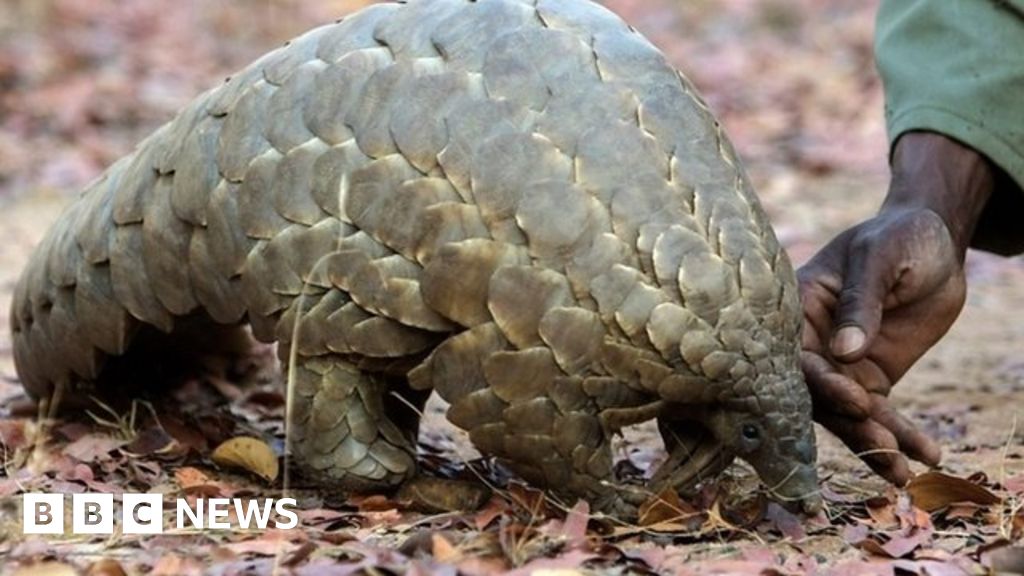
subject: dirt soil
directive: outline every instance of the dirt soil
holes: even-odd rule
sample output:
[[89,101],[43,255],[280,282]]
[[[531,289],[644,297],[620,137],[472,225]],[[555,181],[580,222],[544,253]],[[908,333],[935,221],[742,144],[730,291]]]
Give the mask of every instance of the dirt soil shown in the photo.
[[[340,499],[299,492],[305,528],[300,535],[277,532],[192,533],[152,537],[30,539],[18,529],[17,495],[33,489],[52,491],[156,490],[167,494],[276,495],[279,487],[220,468],[209,457],[218,441],[244,433],[259,434],[281,452],[281,387],[258,361],[247,372],[188,383],[153,440],[154,422],[141,411],[138,421],[57,423],[42,429],[27,419],[6,329],[11,292],[31,249],[79,188],[197,92],[290,35],[365,3],[354,1],[308,3],[269,0],[253,11],[240,2],[203,7],[201,2],[63,2],[15,2],[0,9],[0,203],[0,414],[0,439],[6,468],[0,472],[0,572],[91,569],[90,574],[153,573],[342,573],[482,574],[505,570],[561,570],[565,573],[878,574],[971,574],[1008,559],[987,551],[1019,540],[1024,523],[1020,508],[1024,484],[1024,360],[1015,357],[1024,344],[1024,261],[971,253],[968,260],[969,298],[956,327],[897,386],[894,396],[901,410],[944,444],[941,490],[971,502],[923,512],[909,505],[906,493],[887,487],[824,431],[819,431],[821,476],[826,479],[828,514],[813,521],[797,519],[757,498],[739,505],[728,481],[695,503],[671,503],[672,514],[655,507],[646,525],[626,527],[588,516],[585,506],[554,507],[526,488],[501,489],[480,513],[423,515],[387,498]],[[608,4],[651,38],[700,86],[734,139],[784,245],[798,265],[836,233],[873,213],[887,185],[885,135],[881,120],[881,88],[871,65],[872,2],[832,0],[692,2],[609,0]],[[474,457],[462,435],[445,424],[435,403],[424,425],[424,454],[433,470],[449,474]],[[641,472],[660,456],[642,430],[619,456]],[[189,432],[188,406],[198,406],[199,433]],[[966,479],[999,502],[994,503],[953,481]],[[197,30],[197,42],[182,44],[181,25]],[[478,461],[473,468],[500,479],[500,471]]]

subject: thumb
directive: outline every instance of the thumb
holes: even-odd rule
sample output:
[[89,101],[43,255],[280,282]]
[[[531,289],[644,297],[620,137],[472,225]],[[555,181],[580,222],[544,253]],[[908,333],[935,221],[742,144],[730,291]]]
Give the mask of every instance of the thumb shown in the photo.
[[877,336],[880,329],[884,303],[891,286],[891,261],[885,254],[878,252],[878,244],[864,243],[853,243],[848,252],[845,272],[833,323],[835,327],[830,345],[833,357],[845,362],[853,362],[861,359]]

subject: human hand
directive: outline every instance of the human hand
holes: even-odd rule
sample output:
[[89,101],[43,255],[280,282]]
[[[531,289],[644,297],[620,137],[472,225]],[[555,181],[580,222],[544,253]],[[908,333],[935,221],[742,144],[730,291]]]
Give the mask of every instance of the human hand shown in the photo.
[[893,185],[879,215],[840,234],[798,271],[805,318],[802,363],[814,401],[816,419],[853,449],[873,470],[894,484],[903,485],[912,477],[906,456],[930,465],[938,464],[941,454],[939,447],[892,407],[887,397],[892,387],[920,357],[948,331],[964,305],[966,285],[962,264],[973,228],[991,190],[992,178],[985,159],[970,149],[936,134],[912,133],[902,137],[895,153]]

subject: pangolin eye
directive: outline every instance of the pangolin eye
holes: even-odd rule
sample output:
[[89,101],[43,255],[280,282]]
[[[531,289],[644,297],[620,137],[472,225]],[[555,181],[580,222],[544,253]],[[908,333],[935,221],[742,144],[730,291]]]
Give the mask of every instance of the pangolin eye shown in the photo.
[[743,436],[747,440],[752,441],[756,441],[760,439],[760,434],[758,428],[751,424],[747,424],[742,426],[741,432]]

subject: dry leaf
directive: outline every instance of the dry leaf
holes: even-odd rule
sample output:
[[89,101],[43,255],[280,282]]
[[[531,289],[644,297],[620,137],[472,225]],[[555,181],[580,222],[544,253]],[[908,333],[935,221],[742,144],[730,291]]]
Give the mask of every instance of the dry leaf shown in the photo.
[[64,563],[55,561],[51,561],[22,566],[13,572],[11,576],[77,576],[77,572],[74,567]]
[[867,539],[871,532],[868,526],[864,524],[849,524],[842,527],[840,531],[840,536],[848,543],[855,546]]
[[265,532],[262,536],[254,539],[244,540],[223,544],[222,547],[236,554],[244,556],[266,556],[271,557],[275,556],[288,557],[300,548],[298,543],[283,539],[278,535],[272,532]]
[[886,528],[898,526],[899,521],[895,511],[896,504],[888,498],[883,496],[868,498],[864,503],[867,512],[873,522],[881,528]]
[[104,434],[93,433],[82,437],[67,445],[63,449],[63,453],[83,463],[92,463],[101,460],[107,459],[112,451],[124,445],[126,441]]
[[1006,479],[1002,483],[1004,488],[1009,492],[1015,494],[1024,494],[1024,474],[1019,474]]
[[173,471],[175,478],[181,488],[185,490],[196,487],[208,485],[213,482],[209,476],[197,468],[186,466]]
[[486,505],[477,512],[473,518],[473,522],[477,530],[483,530],[493,522],[497,518],[509,510],[509,503],[498,497],[493,496]]
[[585,563],[595,558],[595,554],[579,550],[574,550],[553,558],[537,558],[515,570],[506,572],[506,576],[579,576],[583,574],[578,568]]
[[639,508],[639,525],[644,527],[667,522],[684,522],[698,514],[696,509],[682,501],[674,489],[670,487],[664,489],[658,494],[651,497]]
[[753,498],[749,498],[736,503],[730,503],[728,507],[719,507],[724,520],[742,529],[749,529],[754,527],[764,519],[768,510],[768,503],[766,498],[761,494],[757,494]]
[[444,563],[456,563],[462,558],[462,553],[447,539],[443,535],[435,532],[431,537],[432,556],[438,561]]
[[586,539],[587,529],[590,517],[590,510],[588,502],[584,500],[579,500],[573,508],[568,513],[562,527],[564,535],[569,543],[570,547],[577,548],[583,547],[586,543]]
[[137,434],[135,438],[128,444],[122,447],[122,451],[129,456],[139,457],[169,454],[181,448],[175,439],[168,434],[163,428],[157,427],[150,427]]
[[87,576],[126,576],[125,570],[117,560],[105,558],[91,564],[87,572]]
[[551,515],[551,511],[545,500],[545,496],[543,492],[519,483],[511,483],[508,487],[508,495],[514,504],[519,506],[532,516],[536,518],[547,517]]
[[255,438],[242,436],[233,438],[219,445],[212,454],[212,460],[223,466],[243,469],[251,472],[272,483],[277,478],[279,471],[278,458],[271,448],[263,441]]
[[491,489],[479,482],[465,481],[425,476],[418,476],[402,484],[395,496],[396,500],[407,503],[408,507],[429,513],[441,513],[459,511],[474,511],[480,509],[491,497]]
[[933,512],[954,503],[963,502],[969,502],[982,505],[989,505],[999,503],[1000,499],[990,491],[967,480],[937,472],[927,472],[912,479],[906,489],[910,495],[914,506],[929,512]]
[[0,445],[4,446],[8,451],[14,451],[30,445],[31,427],[30,421],[24,419],[8,420],[0,420]]
[[282,565],[289,567],[296,566],[307,560],[314,552],[318,550],[320,546],[315,542],[308,541],[301,544],[297,549],[292,552],[282,561]]
[[348,503],[357,507],[360,512],[379,512],[391,510],[395,510],[407,508],[402,502],[401,499],[393,500],[384,495],[378,494],[372,495],[356,495],[349,498]]
[[470,556],[458,563],[458,574],[476,575],[477,574],[505,574],[508,569],[507,561],[503,558],[496,556]]
[[877,556],[896,559],[906,556],[930,540],[931,534],[924,531],[916,531],[909,536],[894,536],[884,543],[874,538],[870,537],[854,544],[858,548]]
[[984,507],[970,503],[958,503],[956,504],[950,505],[944,516],[947,520],[964,519],[971,519],[978,515],[980,511],[984,510]]
[[882,549],[893,558],[900,558],[908,555],[913,551],[931,540],[932,534],[928,531],[915,530],[909,536],[894,536],[889,541],[882,545]]
[[803,540],[807,535],[801,522],[801,519],[778,504],[773,502],[768,504],[765,514],[766,519],[770,521],[781,534],[788,539],[796,541]]

